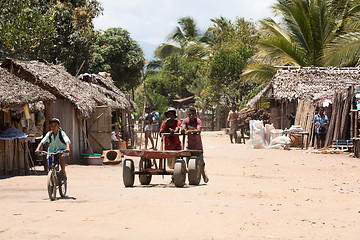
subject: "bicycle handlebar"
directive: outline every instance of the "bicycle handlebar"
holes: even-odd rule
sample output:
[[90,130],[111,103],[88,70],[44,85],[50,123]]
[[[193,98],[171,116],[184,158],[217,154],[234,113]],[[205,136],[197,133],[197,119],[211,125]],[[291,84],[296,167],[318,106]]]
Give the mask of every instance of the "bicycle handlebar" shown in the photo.
[[38,154],[41,155],[46,155],[53,156],[58,154],[63,153],[66,151],[64,150],[60,150],[54,153],[50,153],[45,151],[42,151]]

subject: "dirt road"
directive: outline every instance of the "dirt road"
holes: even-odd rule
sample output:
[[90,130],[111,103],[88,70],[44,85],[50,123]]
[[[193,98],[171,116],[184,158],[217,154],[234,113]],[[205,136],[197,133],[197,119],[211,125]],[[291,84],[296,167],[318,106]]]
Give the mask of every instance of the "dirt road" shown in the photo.
[[69,185],[68,198],[50,202],[47,197],[46,186],[46,176],[24,176],[0,179],[0,239],[164,239],[322,239],[351,240],[360,239],[360,184],[359,180],[360,160],[344,155],[315,155],[303,151],[253,150],[247,145],[230,145],[227,136],[216,133],[203,133],[209,183],[194,187],[177,188],[169,184],[170,177],[154,176],[151,186],[140,186],[137,177],[134,188],[124,188],[122,181],[122,166],[68,166]]

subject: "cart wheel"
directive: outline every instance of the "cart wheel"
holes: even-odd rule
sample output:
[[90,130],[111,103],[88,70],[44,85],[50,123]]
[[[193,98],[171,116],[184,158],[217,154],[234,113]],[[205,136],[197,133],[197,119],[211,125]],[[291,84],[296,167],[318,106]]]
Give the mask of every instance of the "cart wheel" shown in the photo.
[[51,201],[55,200],[56,196],[56,190],[55,175],[53,171],[54,170],[50,170],[48,173],[47,178],[47,183],[48,195]]
[[191,157],[188,163],[188,176],[189,184],[192,185],[199,185],[201,178],[200,166],[200,162],[198,157]]
[[186,165],[184,160],[182,159],[177,159],[174,168],[174,173],[173,177],[174,183],[176,187],[182,187],[185,185],[186,173]]
[[129,159],[125,159],[123,165],[123,182],[126,188],[127,187],[132,187],[134,183],[134,164],[133,160]]
[[[143,185],[149,185],[151,181],[152,177],[152,176],[150,173],[149,175],[139,174],[139,180],[142,186]],[[146,168],[144,169],[151,168],[151,159],[141,159],[139,163],[139,169],[140,171],[144,170],[142,168],[142,161],[146,162],[145,163],[144,167]]]

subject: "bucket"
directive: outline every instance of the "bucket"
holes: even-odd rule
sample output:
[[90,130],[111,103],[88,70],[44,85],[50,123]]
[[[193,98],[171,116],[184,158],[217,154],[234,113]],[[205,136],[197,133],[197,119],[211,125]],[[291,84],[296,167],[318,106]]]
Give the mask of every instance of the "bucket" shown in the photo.
[[104,157],[100,155],[101,156],[97,155],[91,155],[87,157],[87,161],[89,165],[102,165],[103,163]]

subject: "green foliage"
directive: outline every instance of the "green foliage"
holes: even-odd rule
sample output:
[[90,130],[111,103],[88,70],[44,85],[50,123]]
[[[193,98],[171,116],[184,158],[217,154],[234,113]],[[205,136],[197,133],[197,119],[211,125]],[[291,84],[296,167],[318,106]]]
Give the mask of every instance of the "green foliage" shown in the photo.
[[54,15],[53,9],[49,7],[49,11],[44,14],[42,13],[40,8],[33,6],[38,4],[39,1],[9,0],[0,2],[0,58],[9,57],[24,59],[33,59],[42,58],[47,59],[51,56],[49,53],[54,44],[57,34],[55,29],[52,23]]
[[252,90],[247,87],[252,85],[245,82],[242,78],[243,71],[249,60],[253,55],[255,50],[254,48],[258,38],[256,33],[255,26],[252,22],[248,22],[241,18],[236,19],[234,22],[228,21],[223,18],[211,20],[214,24],[212,28],[213,36],[213,40],[211,44],[213,51],[213,56],[209,62],[208,79],[206,89],[210,94],[203,93],[204,96],[211,96],[212,102],[216,105],[222,104],[231,105],[235,105]]
[[[90,50],[92,43],[94,40],[94,32],[93,19],[101,14],[103,10],[99,1],[93,0],[74,0],[70,1],[66,0],[58,1],[42,0],[44,6],[53,7],[54,9],[54,18],[53,23],[58,35],[55,45],[51,52],[51,61],[55,62],[56,61],[63,62],[68,71],[74,75],[75,75],[82,64],[85,60],[85,64],[81,72],[87,72],[89,64],[87,60],[90,58]],[[45,7],[43,11],[49,11]]]
[[103,32],[97,33],[97,38],[92,47],[92,57],[89,66],[90,72],[98,73],[99,72],[105,71],[110,73],[116,85],[125,90],[129,90],[135,88],[139,85],[142,71],[144,64],[144,58],[142,50],[136,42],[131,38],[129,33],[125,30],[120,28],[111,28]]
[[[32,59],[42,58],[52,62],[63,62],[68,71],[74,75],[84,61],[90,57],[90,48],[94,32],[93,19],[103,12],[99,1],[93,0],[60,0],[56,1],[50,0],[10,0],[0,2],[0,57],[11,57],[31,60]],[[87,62],[82,70],[87,71]]]

